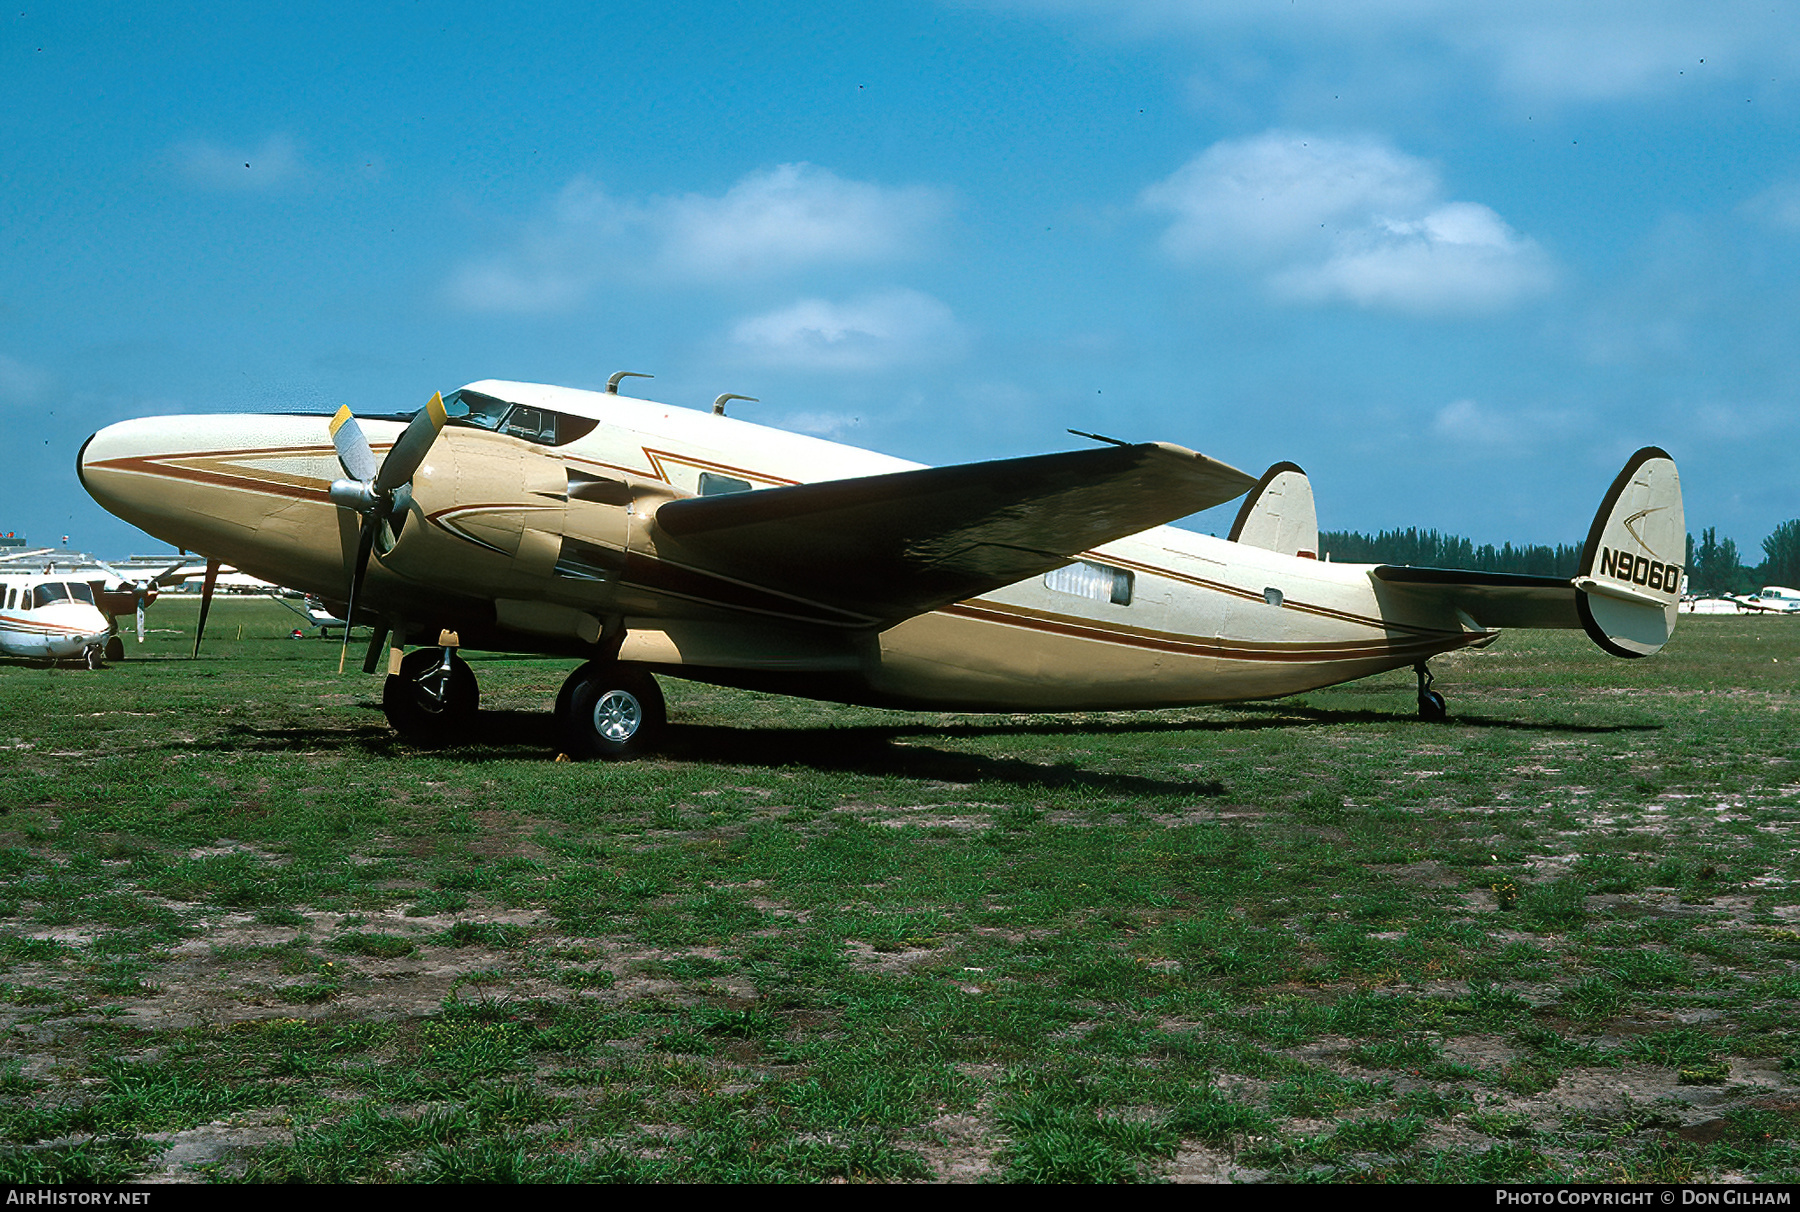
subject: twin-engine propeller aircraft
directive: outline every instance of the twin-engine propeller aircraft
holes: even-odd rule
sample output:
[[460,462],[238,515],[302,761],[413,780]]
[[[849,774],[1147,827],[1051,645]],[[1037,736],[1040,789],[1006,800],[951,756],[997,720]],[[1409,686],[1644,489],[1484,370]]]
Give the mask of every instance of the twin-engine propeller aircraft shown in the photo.
[[[556,703],[563,748],[576,757],[634,756],[653,744],[666,714],[653,673],[811,697],[893,707],[983,711],[1134,709],[1276,697],[1409,666],[1418,672],[1421,715],[1444,717],[1425,662],[1437,654],[1493,642],[1502,627],[1583,628],[1605,652],[1629,658],[1657,652],[1675,626],[1685,532],[1678,471],[1661,449],[1639,450],[1605,494],[1573,580],[1319,561],[1310,487],[1297,467],[1277,465],[1263,481],[1177,445],[1107,443],[1095,449],[932,468],[723,416],[723,396],[710,414],[621,396],[616,374],[605,393],[501,381],[474,382],[407,419],[265,415],[173,416],[122,422],[91,436],[77,459],[84,486],[105,508],[168,542],[318,596],[376,630],[363,667],[373,673],[387,644],[386,715],[398,730],[415,738],[467,734],[479,702],[476,680],[458,647],[580,657]],[[1162,525],[1255,488],[1228,541]]]
[[111,621],[97,603],[93,585],[69,572],[58,573],[53,564],[28,569],[11,566],[0,568],[0,653],[8,657],[56,660],[84,658],[90,668],[99,668],[106,645],[118,642]]

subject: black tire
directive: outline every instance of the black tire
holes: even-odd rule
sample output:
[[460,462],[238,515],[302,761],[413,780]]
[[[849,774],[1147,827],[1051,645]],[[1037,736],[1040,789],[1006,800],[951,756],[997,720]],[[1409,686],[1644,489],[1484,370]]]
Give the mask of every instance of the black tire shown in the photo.
[[660,689],[648,672],[636,665],[614,662],[591,662],[574,671],[559,698],[559,721],[565,753],[578,760],[628,760],[647,753],[660,739],[666,723],[666,705]]
[[115,635],[107,639],[104,652],[105,660],[117,662],[125,659],[125,649],[122,640],[119,636]]
[[1441,722],[1448,720],[1447,705],[1443,696],[1433,691],[1424,691],[1419,695],[1418,704],[1419,717],[1422,721]]
[[442,648],[421,648],[407,654],[402,660],[399,673],[387,676],[383,690],[383,709],[391,726],[406,739],[422,742],[441,742],[459,740],[471,732],[479,704],[479,687],[471,667],[452,651],[450,681],[440,701],[435,685],[442,658]]

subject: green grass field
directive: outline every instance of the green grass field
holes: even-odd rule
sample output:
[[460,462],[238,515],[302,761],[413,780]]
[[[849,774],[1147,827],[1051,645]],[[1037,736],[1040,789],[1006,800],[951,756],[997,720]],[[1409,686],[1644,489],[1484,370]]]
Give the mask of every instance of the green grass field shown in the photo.
[[285,638],[292,617],[267,602],[218,602],[202,660],[188,662],[194,605],[166,599],[151,610],[152,640],[106,671],[0,664],[0,1180],[590,1181],[1063,1180],[1585,1181],[1800,1180],[1800,877],[1796,702],[1800,619],[1690,618],[1657,659],[1614,661],[1577,634],[1521,633],[1433,664],[1453,722],[1419,724],[1406,671],[1277,703],[1124,715],[976,716],[888,713],[665,682],[673,724],[660,757],[626,765],[557,763],[549,704],[572,663],[474,656],[483,691],[483,744],[433,752],[396,741],[378,709],[379,678],[336,674],[336,645]]

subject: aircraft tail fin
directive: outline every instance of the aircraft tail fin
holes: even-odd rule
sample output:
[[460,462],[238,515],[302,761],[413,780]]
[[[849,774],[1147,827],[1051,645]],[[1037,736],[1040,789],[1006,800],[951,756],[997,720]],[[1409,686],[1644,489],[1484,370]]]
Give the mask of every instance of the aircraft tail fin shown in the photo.
[[1672,458],[1658,447],[1645,447],[1634,454],[1612,484],[1593,521],[1574,583],[1577,594],[1577,609],[1584,629],[1600,648],[1623,658],[1653,655],[1666,643],[1676,625],[1686,547],[1685,522],[1678,470]]
[[1291,556],[1316,559],[1319,545],[1315,507],[1310,482],[1302,469],[1291,462],[1279,462],[1269,468],[1243,502],[1228,537],[1230,541]]

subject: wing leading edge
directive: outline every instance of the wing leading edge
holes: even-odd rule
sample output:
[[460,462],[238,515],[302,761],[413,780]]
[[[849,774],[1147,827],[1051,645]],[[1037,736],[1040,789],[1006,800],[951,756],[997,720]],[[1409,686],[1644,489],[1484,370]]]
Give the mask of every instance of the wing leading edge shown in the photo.
[[925,469],[667,502],[654,515],[657,557],[864,615],[874,621],[890,623],[1063,566],[1083,551],[1232,499],[1256,484],[1255,477],[1182,447],[1159,442]]

